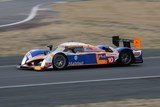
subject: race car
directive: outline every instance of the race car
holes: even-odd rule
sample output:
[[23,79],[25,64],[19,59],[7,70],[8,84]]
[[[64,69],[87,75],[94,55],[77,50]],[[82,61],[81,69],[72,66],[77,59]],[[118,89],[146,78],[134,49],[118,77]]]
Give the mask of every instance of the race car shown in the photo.
[[[95,46],[93,45],[88,44],[79,42],[66,42],[61,44],[54,49],[52,45],[48,45],[49,49],[35,49],[31,50],[28,52],[26,54],[23,58],[20,65],[17,66],[17,68],[22,69],[32,69],[36,71],[43,71],[49,69],[53,69],[60,70],[65,69],[70,66],[77,66],[96,65],[104,65],[111,64],[128,65],[136,63],[143,63],[142,51],[140,49],[141,45],[140,44],[140,39],[136,37],[132,40],[128,39],[122,39],[118,37],[120,36],[113,36],[112,39],[113,44],[117,47],[114,48],[112,47],[104,44]],[[134,49],[131,48],[131,43],[134,43]],[[119,46],[121,42],[125,45],[121,47]]]

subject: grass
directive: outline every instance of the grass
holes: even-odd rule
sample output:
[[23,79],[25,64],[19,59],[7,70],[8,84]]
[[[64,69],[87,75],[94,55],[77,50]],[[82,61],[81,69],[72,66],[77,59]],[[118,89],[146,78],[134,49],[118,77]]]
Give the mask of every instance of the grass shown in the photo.
[[[157,0],[126,0],[93,0],[89,1],[81,2],[77,3],[63,4],[57,6],[56,9],[62,13],[60,15],[63,20],[66,20],[72,24],[71,26],[73,26],[78,29],[79,27],[79,31],[77,29],[77,32],[83,32],[85,34],[93,34],[88,36],[92,39],[92,43],[105,42],[107,38],[113,35],[120,35],[126,37],[132,38],[134,36],[139,36],[142,38],[143,42],[143,48],[159,48],[160,44],[159,39],[160,30],[159,32],[160,26],[160,13],[159,15],[160,9],[160,2]],[[97,36],[95,40],[95,35]],[[83,30],[81,29],[80,28],[84,28]]]
[[[119,35],[123,37],[129,38],[133,38],[133,36],[140,36],[142,39],[142,48],[153,48],[160,49],[160,37],[159,39],[160,31],[160,0],[88,0],[86,1],[82,1],[62,4],[52,5],[48,7],[53,10],[44,11],[43,10],[39,12],[37,18],[25,24],[12,27],[4,28],[0,28],[0,49],[1,51],[0,56],[5,56],[12,55],[23,54],[27,51],[33,48],[42,48],[46,45],[51,44],[57,45],[64,42],[69,41],[76,41],[94,44],[105,43],[111,45],[111,36],[115,35]],[[57,15],[53,15],[54,12]]]
[[114,101],[110,102],[112,101],[107,102],[95,103],[82,104],[76,105],[64,105],[58,107],[158,107],[160,106],[159,101],[160,103],[160,99],[147,99],[149,100],[142,99],[136,100],[138,99],[128,99],[130,100],[118,101]]

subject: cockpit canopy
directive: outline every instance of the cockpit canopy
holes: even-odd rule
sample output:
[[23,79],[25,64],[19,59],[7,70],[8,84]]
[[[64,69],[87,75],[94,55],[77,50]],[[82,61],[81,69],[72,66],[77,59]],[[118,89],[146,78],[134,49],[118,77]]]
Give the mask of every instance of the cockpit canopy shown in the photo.
[[65,43],[64,43],[58,46],[56,50],[56,51],[65,52],[71,52],[75,53],[80,52],[98,52],[103,51],[97,47],[96,47],[92,45],[83,43],[75,42],[67,42]]

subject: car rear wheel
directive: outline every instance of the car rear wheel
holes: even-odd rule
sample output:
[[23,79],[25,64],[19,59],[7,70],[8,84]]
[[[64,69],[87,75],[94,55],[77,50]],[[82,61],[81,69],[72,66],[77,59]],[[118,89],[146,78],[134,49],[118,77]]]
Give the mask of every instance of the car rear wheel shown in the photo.
[[131,64],[133,60],[133,56],[132,52],[125,50],[127,51],[123,51],[120,53],[119,60],[119,64],[122,65],[130,65]]
[[61,54],[56,54],[53,59],[53,63],[52,61],[54,69],[59,69],[57,70],[64,69],[67,67],[67,59],[65,55]]

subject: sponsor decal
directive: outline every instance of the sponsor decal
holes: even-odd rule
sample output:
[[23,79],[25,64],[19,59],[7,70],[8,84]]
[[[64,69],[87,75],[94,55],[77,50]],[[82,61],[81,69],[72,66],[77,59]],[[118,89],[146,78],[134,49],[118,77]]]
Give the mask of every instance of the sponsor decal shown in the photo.
[[52,64],[52,63],[46,62],[45,65],[46,69],[47,68],[53,65]]
[[135,57],[139,57],[141,54],[141,52],[134,52],[134,55]]
[[105,54],[99,54],[98,57],[99,55],[99,60],[106,60],[106,58],[107,58]]
[[32,56],[30,52],[28,52],[26,56],[30,59],[32,58]]
[[76,54],[74,57],[75,62],[76,61],[78,60],[78,56]]
[[83,60],[82,62],[69,62],[69,65],[83,65],[84,64]]

